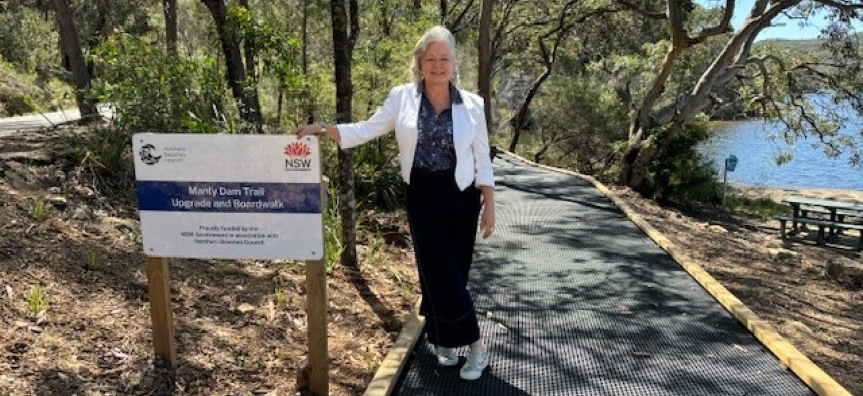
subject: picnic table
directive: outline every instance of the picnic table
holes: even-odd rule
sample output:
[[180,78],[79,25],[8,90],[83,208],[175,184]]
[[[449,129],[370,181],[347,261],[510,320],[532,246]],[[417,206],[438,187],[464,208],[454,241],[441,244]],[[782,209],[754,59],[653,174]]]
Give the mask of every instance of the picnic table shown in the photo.
[[[794,195],[784,196],[781,201],[790,205],[792,210],[792,216],[778,215],[773,217],[781,222],[781,238],[786,239],[789,234],[795,234],[804,229],[807,225],[818,226],[817,244],[825,244],[827,239],[834,239],[841,230],[855,230],[860,233],[857,248],[858,252],[863,250],[863,202],[839,200],[824,198],[812,198]],[[790,232],[786,233],[786,222],[790,222],[792,226]],[[825,229],[830,232],[825,238]]]

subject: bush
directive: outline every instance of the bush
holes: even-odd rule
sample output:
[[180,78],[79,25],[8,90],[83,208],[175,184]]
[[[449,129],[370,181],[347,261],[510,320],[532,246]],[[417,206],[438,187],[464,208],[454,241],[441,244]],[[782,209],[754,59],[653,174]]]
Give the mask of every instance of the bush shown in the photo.
[[39,11],[19,5],[10,5],[9,8],[0,13],[0,55],[8,61],[16,65],[18,69],[29,73],[34,72],[38,66],[56,65],[60,58],[58,47],[58,37],[54,20],[44,18]]
[[665,129],[658,132],[654,135],[655,143],[660,148],[649,168],[649,173],[652,183],[653,198],[659,201],[671,201],[681,203],[695,202],[718,203],[721,199],[721,189],[715,169],[710,161],[696,150],[696,146],[710,137],[710,131],[704,121],[694,121],[685,125],[681,130]]
[[581,77],[566,76],[557,78],[547,83],[542,97],[534,102],[534,110],[529,129],[523,132],[532,142],[524,147],[531,152],[533,159],[593,175],[604,171],[612,161],[614,152],[614,142],[627,138],[627,113],[608,85],[590,81]]
[[115,122],[118,128],[128,132],[197,133],[214,133],[233,130],[233,124],[228,121],[233,117],[224,114],[226,100],[225,89],[216,57],[207,57],[200,61],[193,61],[167,55],[161,46],[144,43],[143,39],[123,34],[115,34],[96,49],[95,54],[98,66],[101,70],[100,78],[93,83],[94,91],[101,101],[112,103],[115,107],[117,116]]
[[70,135],[68,145],[71,149],[72,160],[78,168],[79,173],[88,178],[94,188],[104,193],[116,194],[118,198],[131,199],[132,189],[134,178],[134,164],[131,154],[131,134],[127,130],[106,126],[95,126],[84,132]]

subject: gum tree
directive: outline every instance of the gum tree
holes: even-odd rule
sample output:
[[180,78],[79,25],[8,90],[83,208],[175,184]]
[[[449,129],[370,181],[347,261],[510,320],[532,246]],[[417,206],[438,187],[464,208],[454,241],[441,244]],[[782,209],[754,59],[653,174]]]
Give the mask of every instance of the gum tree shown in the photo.
[[[737,9],[735,0],[726,0],[711,25],[694,26],[688,21],[694,6],[690,0],[666,0],[662,11],[630,0],[612,0],[641,16],[661,21],[668,27],[669,35],[664,57],[639,97],[635,98],[629,124],[629,138],[621,163],[621,182],[643,193],[649,193],[652,189],[648,166],[656,159],[661,143],[655,138],[661,130],[672,135],[686,133],[685,125],[701,112],[722,105],[716,92],[738,82],[757,81],[755,88],[742,93],[744,99],[761,105],[766,115],[781,119],[787,127],[789,139],[815,134],[828,149],[828,154],[849,146],[848,138],[837,135],[837,122],[825,122],[823,115],[838,114],[834,106],[817,114],[812,110],[816,104],[807,93],[805,81],[815,84],[818,88],[832,92],[835,104],[849,106],[859,113],[863,113],[863,93],[860,89],[861,64],[860,35],[854,35],[853,22],[863,22],[863,4],[857,0],[756,0],[741,26],[734,30],[729,22]],[[769,54],[760,55],[753,52],[754,41],[782,15],[803,23],[812,20],[819,11],[828,13],[830,25],[821,32],[832,55],[829,60],[787,63],[779,57]],[[723,40],[725,44],[705,69],[698,71],[700,77],[685,90],[668,90],[669,81],[681,58],[709,40]]]

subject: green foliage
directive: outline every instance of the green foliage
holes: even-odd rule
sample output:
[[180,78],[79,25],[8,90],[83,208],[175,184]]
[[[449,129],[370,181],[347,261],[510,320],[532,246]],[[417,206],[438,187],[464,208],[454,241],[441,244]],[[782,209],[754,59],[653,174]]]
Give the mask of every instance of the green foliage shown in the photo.
[[126,191],[131,185],[133,178],[133,162],[131,156],[131,134],[128,130],[116,128],[112,126],[95,126],[81,133],[70,135],[68,145],[71,149],[71,158],[80,171],[92,178],[93,185],[97,188],[105,186],[114,188],[118,191]]
[[110,102],[115,106],[117,115],[115,122],[116,127],[129,133],[142,132],[187,133],[211,133],[232,131],[233,125],[228,120],[233,118],[225,113],[225,89],[217,59],[213,57],[204,57],[198,60],[190,60],[166,55],[162,48],[137,37],[126,34],[114,34],[95,50],[95,58],[102,71],[99,79],[94,82],[94,90],[102,101]]
[[98,253],[89,249],[85,254],[85,264],[84,266],[86,270],[93,272],[99,271],[101,267],[100,259]]
[[[45,80],[40,80],[33,74],[22,73],[16,66],[5,61],[0,56],[0,117],[17,115],[36,112],[45,109],[55,109],[64,103],[69,103],[71,99],[68,87],[58,83],[55,79]],[[64,101],[64,95],[68,95]]]
[[40,66],[54,66],[60,57],[58,47],[58,36],[54,20],[50,18],[46,19],[38,11],[14,3],[0,13],[0,58],[4,58],[8,61],[13,63],[22,71],[33,72]]
[[[311,108],[311,92],[302,73],[301,56],[301,41],[291,34],[279,29],[275,25],[264,18],[256,16],[254,12],[239,5],[235,5],[228,8],[228,18],[229,28],[235,29],[243,46],[253,52],[263,68],[261,76],[257,76],[255,71],[251,72],[249,84],[261,84],[265,82],[264,77],[271,79],[288,105],[283,107],[282,111],[287,113],[287,118],[293,126],[298,123],[307,115]],[[267,121],[272,123],[272,117]]]
[[45,200],[40,199],[35,202],[33,207],[31,216],[36,222],[40,223],[44,222],[47,218],[46,204]]
[[726,198],[726,206],[736,212],[757,216],[765,219],[777,214],[791,215],[791,210],[788,205],[778,203],[770,199],[762,198],[755,199],[730,193]]
[[329,274],[333,271],[340,261],[344,245],[342,241],[341,230],[341,217],[338,206],[338,190],[333,186],[330,187],[330,198],[327,206],[324,212],[324,226],[325,236],[324,234],[326,269]]
[[37,284],[31,291],[29,297],[29,301],[28,305],[29,311],[32,317],[36,317],[48,310],[49,306],[49,302],[48,297],[41,286]]
[[276,306],[283,306],[287,303],[287,298],[286,293],[280,279],[276,286],[274,294],[274,302]]
[[355,194],[360,209],[369,209],[376,208],[386,211],[394,210],[403,206],[406,198],[404,184],[400,171],[400,167],[398,163],[396,142],[394,136],[390,135],[378,139],[354,150],[354,160],[356,169]]
[[681,130],[667,128],[659,131],[653,135],[650,145],[654,145],[657,150],[657,154],[653,162],[648,167],[652,184],[653,198],[662,201],[669,201],[681,203],[698,202],[717,203],[721,197],[721,191],[714,168],[710,162],[696,150],[697,145],[710,137],[710,132],[704,120],[697,120],[685,125]]
[[613,142],[625,139],[627,132],[626,109],[619,103],[612,90],[607,84],[576,76],[562,76],[549,81],[542,97],[535,101],[531,128],[524,134],[530,136],[531,144],[525,146],[535,159],[555,164],[589,174],[595,174],[604,171],[613,158]]

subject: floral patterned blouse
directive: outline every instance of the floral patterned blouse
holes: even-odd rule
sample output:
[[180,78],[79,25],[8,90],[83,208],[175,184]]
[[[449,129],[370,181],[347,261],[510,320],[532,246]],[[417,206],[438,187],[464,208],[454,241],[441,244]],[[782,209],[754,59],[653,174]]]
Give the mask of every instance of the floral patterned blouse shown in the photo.
[[[456,163],[456,159],[453,140],[453,125],[452,108],[446,109],[438,115],[426,94],[424,84],[420,83],[418,88],[422,96],[418,116],[418,126],[419,132],[413,167],[428,171],[445,171],[454,170]],[[450,85],[451,102],[453,106],[462,103],[462,98],[455,86]]]

